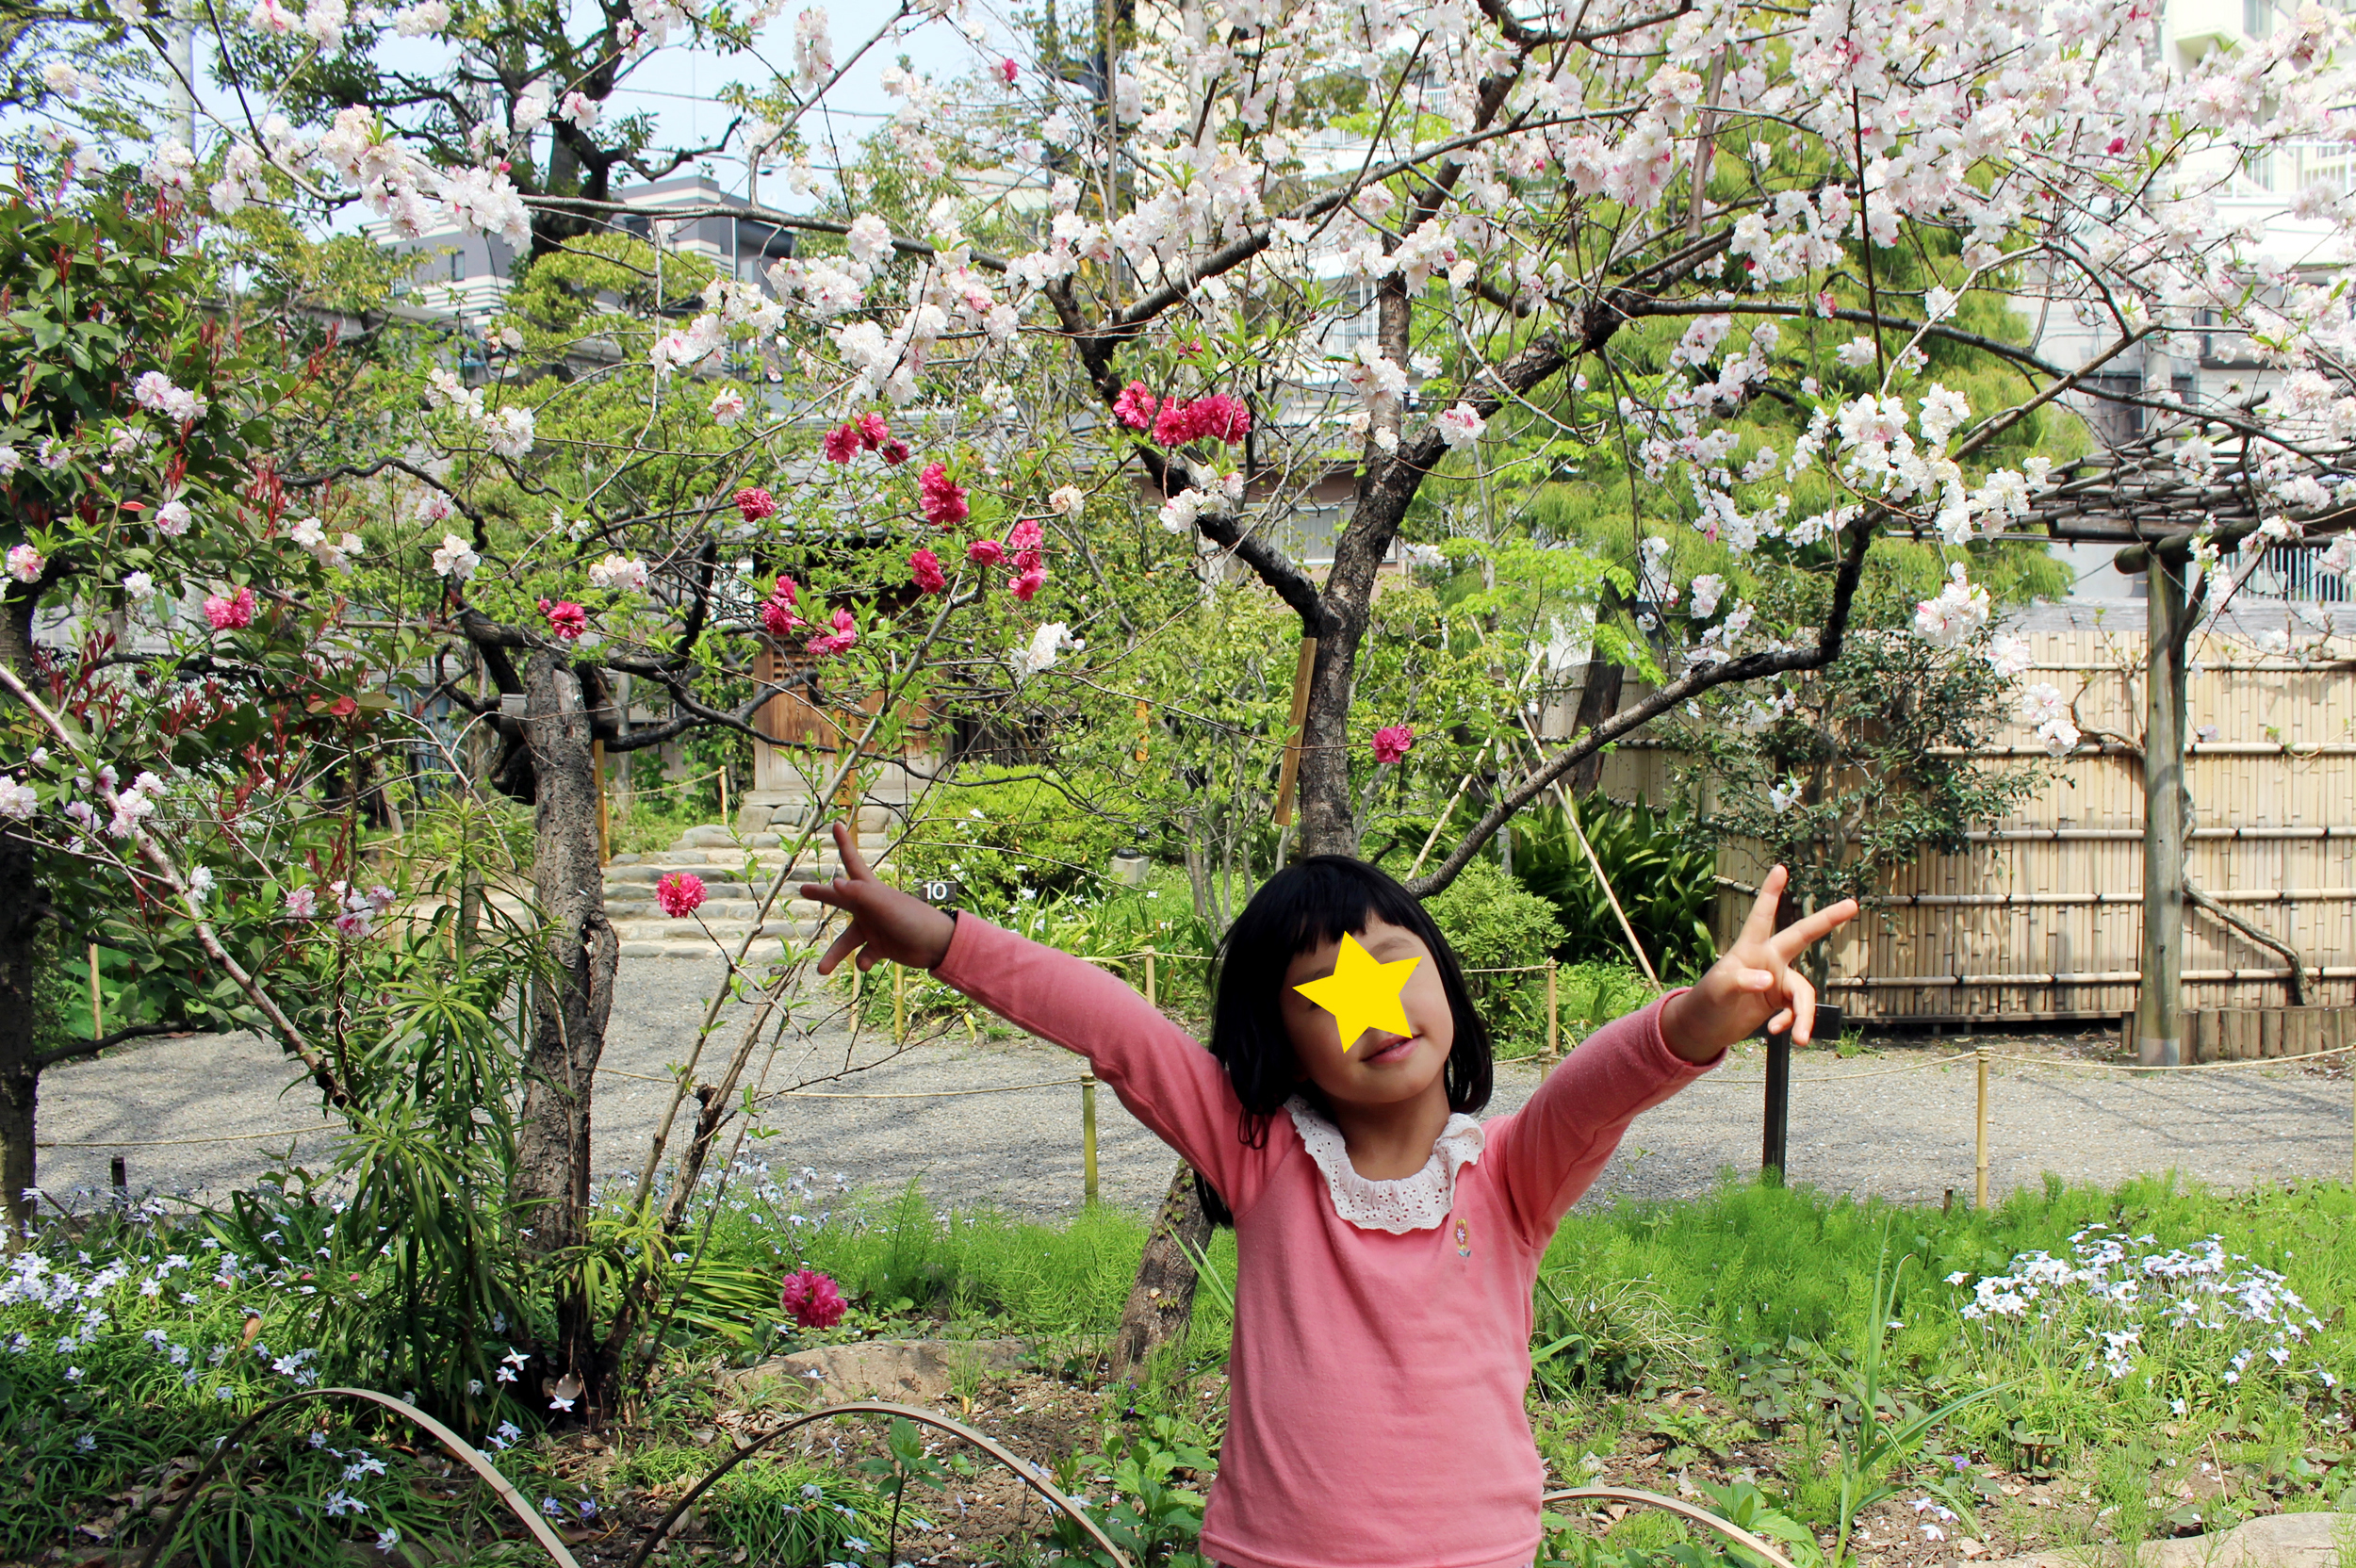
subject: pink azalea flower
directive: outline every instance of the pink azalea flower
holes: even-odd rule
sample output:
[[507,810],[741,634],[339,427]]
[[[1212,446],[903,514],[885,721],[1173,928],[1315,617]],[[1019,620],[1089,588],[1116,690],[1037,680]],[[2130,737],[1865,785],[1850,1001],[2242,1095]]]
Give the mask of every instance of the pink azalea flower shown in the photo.
[[911,552],[908,561],[913,580],[920,590],[926,593],[941,592],[947,586],[947,580],[935,552],[928,548],[918,547]]
[[822,440],[822,453],[827,461],[838,464],[848,464],[862,448],[859,428],[847,423],[829,430]]
[[746,522],[758,522],[776,514],[779,509],[777,500],[767,489],[760,487],[745,487],[735,492],[734,501]]
[[252,626],[256,607],[255,597],[250,587],[239,589],[233,599],[212,595],[205,600],[203,608],[211,626],[216,629],[241,629]]
[[1044,582],[1047,575],[1043,567],[1036,566],[1023,571],[1009,581],[1008,586],[1017,598],[1028,602]]
[[1404,760],[1415,738],[1415,731],[1409,727],[1401,725],[1383,727],[1377,730],[1373,738],[1373,751],[1376,761],[1383,764],[1395,764]]
[[964,520],[970,514],[966,489],[948,479],[945,463],[936,461],[924,468],[919,478],[922,508],[927,520],[937,527],[947,528]]
[[840,1322],[848,1307],[836,1282],[825,1273],[804,1268],[786,1277],[780,1294],[780,1308],[801,1327],[812,1329],[831,1328]]
[[868,449],[876,449],[891,436],[888,423],[880,414],[870,412],[860,417],[856,427],[862,445]]
[[1004,546],[995,539],[983,538],[972,541],[967,547],[967,560],[974,564],[988,566],[998,564],[1005,557]]
[[583,607],[571,601],[550,601],[542,597],[537,606],[555,635],[567,641],[578,640],[586,629],[586,614]]
[[668,917],[683,918],[692,914],[705,902],[707,894],[705,886],[699,878],[690,873],[675,872],[664,875],[656,887],[656,900]]
[[1158,400],[1140,382],[1132,381],[1113,402],[1114,416],[1131,429],[1142,432],[1153,426]]
[[858,642],[858,634],[852,615],[846,609],[838,608],[831,615],[832,631],[819,634],[806,644],[807,651],[816,656],[826,657],[845,651]]

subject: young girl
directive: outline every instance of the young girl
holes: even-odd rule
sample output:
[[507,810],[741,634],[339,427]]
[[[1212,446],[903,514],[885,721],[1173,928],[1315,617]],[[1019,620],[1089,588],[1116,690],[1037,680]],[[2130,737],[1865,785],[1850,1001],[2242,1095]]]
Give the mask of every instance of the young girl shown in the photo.
[[1808,1038],[1815,996],[1792,961],[1857,910],[1848,900],[1775,932],[1783,867],[1770,873],[1738,941],[1699,982],[1604,1027],[1562,1062],[1519,1112],[1478,1122],[1491,1089],[1491,1045],[1448,944],[1419,902],[1383,872],[1346,857],[1314,856],[1276,874],[1257,892],[1221,942],[1209,1051],[1104,971],[974,918],[938,910],[874,877],[843,825],[834,835],[846,874],[801,890],[852,917],[818,966],[824,975],[854,954],[862,971],[884,959],[922,968],[1020,1027],[1084,1054],[1129,1109],[1191,1164],[1238,1240],[1228,1427],[1201,1538],[1203,1553],[1230,1568],[1526,1568],[1542,1544],[1538,1503],[1546,1481],[1525,1411],[1535,1272],[1558,1222],[1603,1167],[1633,1118],[1690,1083],[1763,1023]]

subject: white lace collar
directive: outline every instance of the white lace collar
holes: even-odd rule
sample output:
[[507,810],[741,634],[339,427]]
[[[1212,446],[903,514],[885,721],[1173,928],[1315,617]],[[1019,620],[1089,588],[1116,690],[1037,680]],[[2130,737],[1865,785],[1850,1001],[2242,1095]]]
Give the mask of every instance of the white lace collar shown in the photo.
[[1485,1144],[1482,1127],[1474,1118],[1462,1113],[1452,1114],[1434,1144],[1432,1157],[1422,1169],[1400,1179],[1376,1180],[1364,1177],[1351,1166],[1343,1133],[1304,1100],[1295,1096],[1285,1106],[1307,1152],[1324,1174],[1337,1215],[1356,1227],[1396,1233],[1438,1228],[1451,1213],[1456,1174],[1463,1166],[1477,1163]]

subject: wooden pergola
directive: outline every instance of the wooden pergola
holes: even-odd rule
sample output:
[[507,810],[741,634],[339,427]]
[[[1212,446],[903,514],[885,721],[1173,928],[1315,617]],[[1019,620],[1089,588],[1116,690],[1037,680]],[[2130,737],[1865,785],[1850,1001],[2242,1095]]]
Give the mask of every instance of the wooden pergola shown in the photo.
[[[2186,906],[2201,899],[2188,886],[2185,868],[2191,802],[2184,779],[2186,645],[2201,618],[2186,592],[2196,550],[2204,542],[2228,551],[2257,533],[2267,517],[2285,516],[2299,523],[2306,538],[2344,532],[2356,518],[2356,507],[2339,501],[2302,515],[2270,498],[2254,445],[2253,399],[2222,422],[2233,434],[2216,445],[2211,465],[2195,470],[2179,464],[2174,445],[2216,422],[2180,412],[2124,442],[2073,463],[2031,504],[2030,530],[2059,543],[2116,544],[2119,570],[2147,578],[2146,727],[2143,751],[2144,838],[2143,936],[2135,1030],[2139,1059],[2150,1065],[2180,1066],[2183,1057],[2182,998]],[[2315,448],[2282,447],[2328,481],[2356,479],[2356,444],[2337,441]],[[2305,1001],[2301,959],[2287,947],[2245,925],[2244,933],[2282,952],[2291,965],[2293,1000]]]

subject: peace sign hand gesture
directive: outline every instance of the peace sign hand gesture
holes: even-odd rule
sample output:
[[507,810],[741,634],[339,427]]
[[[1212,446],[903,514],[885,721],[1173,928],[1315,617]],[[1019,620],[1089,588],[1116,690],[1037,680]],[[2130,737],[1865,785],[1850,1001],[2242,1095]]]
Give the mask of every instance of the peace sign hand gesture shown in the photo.
[[843,910],[852,918],[820,960],[816,972],[826,976],[853,954],[861,973],[886,959],[924,970],[936,967],[946,955],[955,928],[953,917],[877,878],[859,851],[856,838],[845,822],[836,822],[831,829],[843,872],[826,883],[803,883],[800,890],[802,897]]
[[1738,938],[1695,986],[1671,999],[1660,1020],[1664,1041],[1678,1057],[1696,1062],[1710,1061],[1726,1047],[1756,1033],[1763,1022],[1775,1033],[1789,1029],[1796,1045],[1809,1042],[1816,1002],[1814,987],[1791,966],[1808,947],[1857,915],[1860,906],[1850,898],[1810,914],[1781,932],[1775,929],[1776,912],[1789,873],[1779,864],[1763,879],[1757,901]]

